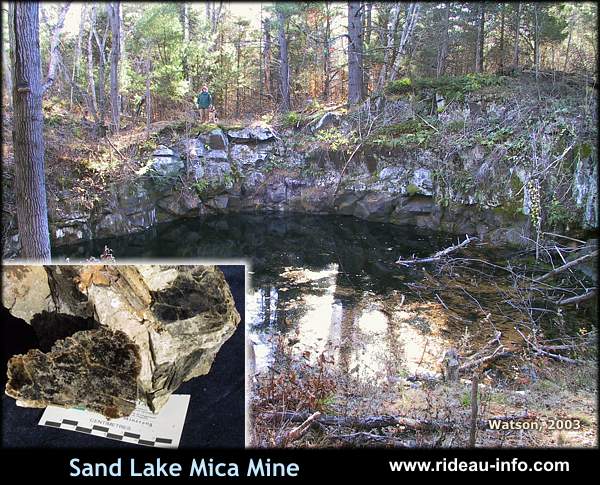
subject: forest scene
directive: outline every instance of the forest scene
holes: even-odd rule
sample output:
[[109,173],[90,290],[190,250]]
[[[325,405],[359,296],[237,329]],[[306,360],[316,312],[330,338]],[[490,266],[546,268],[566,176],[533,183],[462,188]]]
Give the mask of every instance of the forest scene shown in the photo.
[[253,447],[388,447],[392,448],[597,447],[598,228],[597,3],[588,2],[363,2],[2,2],[2,260],[49,263],[211,258],[249,262],[251,285],[246,300],[247,445]]

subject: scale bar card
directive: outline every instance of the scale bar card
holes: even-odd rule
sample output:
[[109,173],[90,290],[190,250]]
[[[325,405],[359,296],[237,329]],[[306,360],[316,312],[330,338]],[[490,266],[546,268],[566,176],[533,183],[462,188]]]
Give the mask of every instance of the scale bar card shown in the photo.
[[178,448],[189,403],[190,396],[173,394],[157,415],[153,413],[144,405],[139,402],[132,414],[127,417],[109,420],[101,414],[73,408],[69,409],[52,406],[46,408],[38,424],[92,435],[141,445],[165,448]]

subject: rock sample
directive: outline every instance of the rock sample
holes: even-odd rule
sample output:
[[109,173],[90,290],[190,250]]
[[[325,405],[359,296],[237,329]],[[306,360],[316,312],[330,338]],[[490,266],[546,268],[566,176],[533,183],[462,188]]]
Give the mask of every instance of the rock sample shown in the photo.
[[[106,390],[96,386],[98,379],[87,385],[85,400],[75,390],[55,385],[63,371],[67,376],[72,371],[54,364],[52,378],[41,370],[43,361],[48,365],[67,357],[88,377],[93,362],[89,357],[97,350],[81,351],[79,340],[90,343],[92,350],[96,341],[99,349],[107,345],[109,333],[118,347],[116,339],[129,342],[137,352],[139,368],[130,367],[127,376],[116,376],[124,371],[117,365],[102,365],[106,379],[134,379],[135,385],[134,397],[148,405],[152,411],[158,411],[177,387],[184,381],[208,373],[216,355],[222,345],[234,332],[240,321],[230,290],[221,271],[213,266],[163,265],[96,265],[81,265],[45,266],[43,274],[29,266],[8,266],[4,268],[3,280],[8,284],[10,291],[3,294],[3,303],[10,310],[17,307],[20,317],[35,325],[36,331],[49,339],[52,334],[64,338],[65,328],[79,331],[63,340],[56,341],[48,355],[36,349],[23,356],[15,356],[9,365],[8,394],[28,406],[44,407],[49,404],[67,406],[82,405],[111,417],[128,415],[133,409],[129,403],[135,400],[122,381],[123,393],[112,395],[113,401],[106,403]],[[36,284],[49,289],[50,298],[34,298],[35,292],[30,290]],[[29,306],[22,303],[18,294],[31,299]],[[32,383],[22,379],[24,368]],[[59,330],[43,325],[60,326],[60,322],[66,323]],[[83,383],[87,377],[79,376],[78,381]]]
[[140,358],[137,347],[123,332],[101,329],[77,332],[70,337],[57,341],[50,352],[46,354],[35,348],[24,355],[17,355],[10,359],[8,366],[8,381],[6,387],[6,394],[18,400],[19,404],[26,407],[43,407],[50,405],[69,407],[83,406],[89,410],[98,412],[110,418],[115,418],[129,415],[135,408],[137,396],[137,380],[140,370]]

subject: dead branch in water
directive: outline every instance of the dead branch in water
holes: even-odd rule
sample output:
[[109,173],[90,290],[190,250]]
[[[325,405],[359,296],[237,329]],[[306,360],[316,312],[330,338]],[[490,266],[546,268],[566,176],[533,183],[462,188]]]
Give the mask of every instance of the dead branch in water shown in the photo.
[[598,249],[592,252],[578,258],[555,269],[539,277],[534,279],[534,282],[537,283],[541,282],[563,272],[584,262],[598,255]]
[[529,339],[515,326],[515,330],[520,334],[523,339],[533,350],[536,354],[548,357],[561,362],[577,365],[583,364],[585,362],[578,359],[574,359],[557,354],[553,353],[547,351],[542,349],[538,344]]
[[559,300],[557,303],[559,305],[563,305],[576,304],[585,301],[594,297],[597,295],[597,288],[594,288],[581,295]]
[[511,356],[512,352],[505,350],[503,345],[499,345],[492,354],[482,357],[470,362],[464,364],[459,367],[459,373],[463,373],[485,363],[495,360]]
[[466,246],[473,241],[479,240],[477,237],[470,237],[466,234],[466,238],[463,242],[449,247],[443,250],[439,251],[432,256],[425,258],[415,258],[403,260],[401,257],[396,261],[396,264],[406,265],[424,263],[432,262],[437,261],[450,254]]
[[315,420],[321,416],[321,412],[316,412],[311,415],[298,426],[286,433],[281,434],[275,441],[276,446],[284,447],[288,444],[301,438],[310,428]]

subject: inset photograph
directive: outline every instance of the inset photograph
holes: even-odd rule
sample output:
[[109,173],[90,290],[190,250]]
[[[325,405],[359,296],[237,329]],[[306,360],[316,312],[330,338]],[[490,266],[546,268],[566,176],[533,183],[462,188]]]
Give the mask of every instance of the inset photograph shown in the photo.
[[151,264],[127,265],[88,264],[84,265],[5,265],[2,271],[2,321],[3,363],[2,376],[5,392],[3,400],[2,446],[9,447],[103,447],[142,445],[173,448],[244,447],[244,313],[245,269],[243,265],[219,266]]

